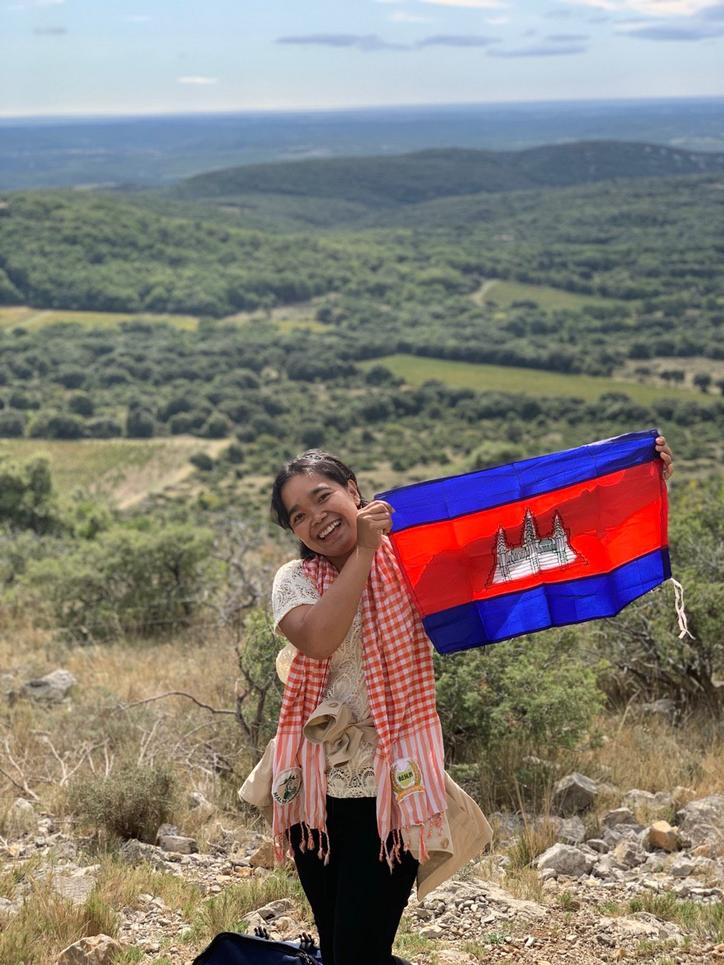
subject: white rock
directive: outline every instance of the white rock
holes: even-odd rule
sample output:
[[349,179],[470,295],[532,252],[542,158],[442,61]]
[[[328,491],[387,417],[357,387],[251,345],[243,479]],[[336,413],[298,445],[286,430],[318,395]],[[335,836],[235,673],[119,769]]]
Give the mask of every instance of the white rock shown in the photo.
[[101,934],[95,936],[84,938],[63,950],[57,960],[57,965],[111,965],[122,950],[121,944],[109,936]]
[[77,906],[83,905],[89,897],[95,886],[95,877],[91,875],[82,876],[58,874],[53,877],[52,883],[54,891],[59,895]]
[[286,915],[294,909],[294,902],[287,897],[282,899],[278,899],[268,903],[257,910],[257,913],[266,921],[271,921],[283,915]]
[[682,833],[689,842],[696,846],[709,843],[715,843],[724,837],[724,795],[711,795],[704,798],[691,801],[677,813],[677,822]]
[[634,825],[637,823],[634,815],[630,809],[626,807],[621,807],[606,813],[600,822],[606,827],[612,828],[618,825]]
[[642,847],[638,844],[629,840],[624,840],[618,843],[612,853],[613,861],[620,867],[626,869],[631,869],[641,864],[646,860],[647,856]]
[[694,872],[696,865],[694,860],[685,855],[679,855],[672,863],[669,869],[669,873],[674,877],[679,878],[685,878]]
[[573,816],[562,820],[558,834],[558,838],[561,843],[572,845],[577,845],[582,843],[585,838],[585,825],[579,816]]
[[15,833],[27,832],[36,829],[39,822],[33,804],[25,798],[19,797],[13,803],[8,810],[7,819],[8,829]]
[[48,702],[59,702],[63,700],[72,686],[77,682],[73,674],[63,669],[58,669],[42,677],[28,681],[21,688],[22,695],[33,699]]
[[586,840],[586,845],[590,848],[599,853],[605,853],[610,850],[609,846],[605,840],[596,838]]
[[564,777],[555,784],[553,794],[553,802],[557,811],[565,816],[579,813],[590,807],[598,793],[598,787],[594,781],[582,774],[575,772]]
[[557,843],[550,847],[538,858],[537,867],[540,872],[551,868],[560,874],[572,877],[579,877],[589,872],[593,866],[594,858],[573,846]]
[[190,855],[198,852],[198,845],[195,839],[186,836],[174,834],[159,835],[158,842],[162,850],[176,854],[183,854]]

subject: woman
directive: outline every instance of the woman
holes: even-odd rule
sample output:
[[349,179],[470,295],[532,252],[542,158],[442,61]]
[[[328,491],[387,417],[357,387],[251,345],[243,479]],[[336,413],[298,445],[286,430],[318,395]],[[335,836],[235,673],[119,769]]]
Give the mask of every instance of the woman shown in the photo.
[[[285,465],[274,482],[271,504],[273,518],[300,539],[301,557],[282,566],[275,576],[272,597],[275,622],[289,642],[276,664],[286,685],[275,742],[239,793],[252,804],[272,804],[272,826],[279,853],[287,842],[315,917],[324,965],[391,965],[394,937],[416,876],[420,898],[487,845],[492,832],[476,805],[444,772],[442,737],[436,709],[431,647],[411,602],[386,534],[391,530],[391,507],[383,501],[364,502],[354,473],[337,458],[313,449]],[[656,440],[667,479],[671,472],[671,453],[662,436]],[[261,771],[271,783],[271,799],[259,792]]]

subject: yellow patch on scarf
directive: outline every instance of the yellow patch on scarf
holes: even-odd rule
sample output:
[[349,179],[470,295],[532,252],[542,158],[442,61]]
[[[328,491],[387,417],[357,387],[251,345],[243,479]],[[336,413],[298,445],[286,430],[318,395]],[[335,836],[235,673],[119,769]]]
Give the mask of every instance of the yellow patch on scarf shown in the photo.
[[417,762],[409,758],[400,758],[392,766],[392,787],[398,803],[410,794],[423,791],[421,771]]

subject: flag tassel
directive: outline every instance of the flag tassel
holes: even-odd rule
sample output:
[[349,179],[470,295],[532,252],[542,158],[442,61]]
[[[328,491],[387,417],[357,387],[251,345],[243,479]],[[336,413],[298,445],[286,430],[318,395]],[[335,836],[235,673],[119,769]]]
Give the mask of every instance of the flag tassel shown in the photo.
[[671,580],[674,590],[675,598],[675,608],[680,631],[678,639],[683,639],[686,635],[693,640],[695,638],[688,628],[688,624],[687,617],[684,605],[684,592],[681,583],[672,577]]

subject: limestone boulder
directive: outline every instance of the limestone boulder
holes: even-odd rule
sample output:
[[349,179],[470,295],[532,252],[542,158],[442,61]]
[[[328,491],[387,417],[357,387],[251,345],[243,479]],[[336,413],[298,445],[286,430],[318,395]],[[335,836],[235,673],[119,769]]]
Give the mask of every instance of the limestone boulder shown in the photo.
[[617,866],[628,871],[644,863],[647,858],[647,854],[638,842],[625,839],[618,843],[611,853],[613,860]]
[[594,863],[594,858],[580,849],[570,845],[558,843],[549,848],[539,856],[537,863],[538,872],[550,869],[555,870],[557,874],[577,878],[590,872]]
[[679,849],[679,841],[677,830],[671,826],[667,821],[654,821],[648,828],[645,833],[644,840],[644,846],[650,850],[661,850],[669,852],[675,851]]
[[111,965],[123,950],[123,946],[108,935],[101,934],[84,938],[64,949],[57,960],[57,965]]
[[584,775],[574,771],[560,780],[555,784],[553,794],[553,804],[558,813],[564,816],[569,816],[586,811],[593,803],[598,793],[598,787],[596,782]]
[[163,851],[178,854],[191,854],[198,853],[199,849],[197,842],[194,838],[182,835],[174,834],[168,834],[159,836],[158,842],[159,846]]
[[618,825],[633,825],[637,823],[633,812],[627,807],[623,807],[609,811],[602,817],[601,822],[604,826],[612,828]]
[[690,846],[695,846],[717,844],[724,839],[724,795],[710,795],[703,798],[691,801],[677,812],[677,823],[683,837]]
[[585,839],[586,834],[585,825],[579,816],[572,816],[561,821],[558,833],[558,840],[562,843],[575,846],[582,843]]
[[30,680],[23,684],[21,690],[21,695],[31,699],[48,703],[59,703],[65,698],[69,691],[77,682],[75,676],[67,670],[58,669],[42,677]]

